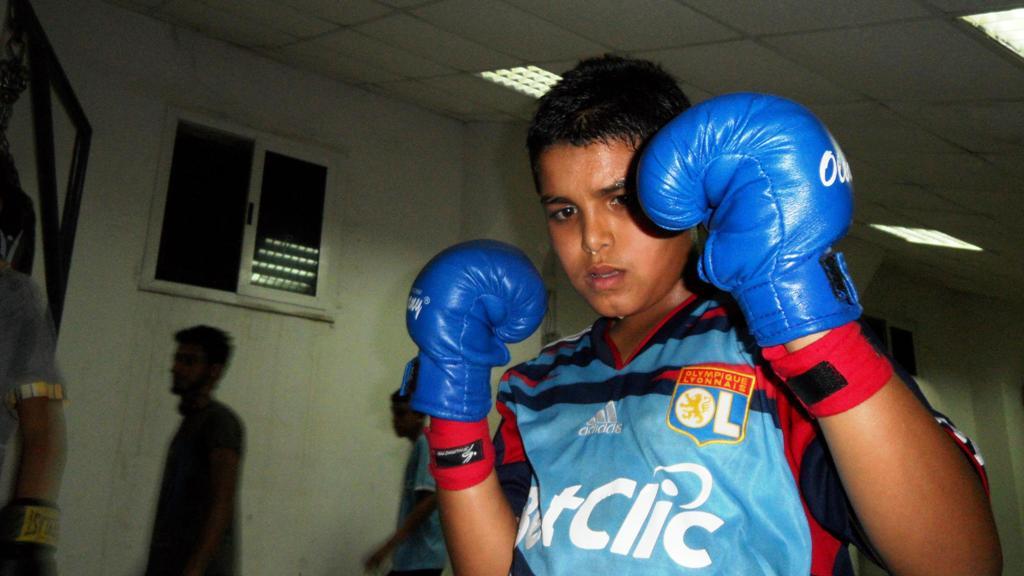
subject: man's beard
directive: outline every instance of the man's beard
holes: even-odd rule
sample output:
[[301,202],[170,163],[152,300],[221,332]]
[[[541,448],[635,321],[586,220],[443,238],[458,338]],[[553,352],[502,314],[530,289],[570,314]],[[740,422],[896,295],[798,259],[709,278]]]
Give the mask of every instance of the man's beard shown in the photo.
[[202,396],[201,390],[207,383],[201,380],[193,382],[191,384],[179,379],[173,379],[171,392],[179,397],[178,410],[180,414],[185,415],[195,412],[199,407],[199,401]]

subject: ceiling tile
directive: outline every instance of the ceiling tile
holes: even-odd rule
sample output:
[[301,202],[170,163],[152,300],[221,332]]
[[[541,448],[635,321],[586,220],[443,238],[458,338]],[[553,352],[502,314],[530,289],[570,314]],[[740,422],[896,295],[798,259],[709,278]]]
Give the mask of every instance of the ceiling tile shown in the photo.
[[[922,186],[903,184],[892,184],[877,190],[872,190],[872,198],[885,207],[891,210],[914,211],[920,210],[938,212],[943,211],[956,213],[964,211],[963,207],[936,193]],[[859,185],[856,192],[860,192]]]
[[891,224],[906,224],[903,220],[902,216],[896,213],[879,203],[870,201],[862,201],[859,198],[855,204],[855,212],[854,216],[855,222],[859,222],[865,225],[874,223]]
[[438,3],[415,9],[413,14],[437,26],[529,62],[571,59],[608,52],[608,47],[589,40],[509,5],[493,0],[443,0]]
[[247,0],[243,3],[236,0],[200,0],[205,4],[219,10],[237,17],[253,21],[263,25],[286,33],[297,38],[305,38],[325,33],[337,27],[329,21],[302,12],[277,0]]
[[845,88],[884,100],[916,100],[945,102],[964,99],[1018,99],[1024,92],[1024,77],[1020,68],[982,44],[970,34],[947,22],[928,20],[865,28],[848,29],[765,38],[765,42],[777,48],[784,54]]
[[340,25],[352,25],[384,16],[392,12],[392,9],[372,0],[276,0],[301,11]]
[[[1024,149],[1018,149],[1015,153],[985,154],[981,156],[1005,173],[1019,180],[1024,180]],[[1021,202],[1024,202],[1024,198],[1022,198]]]
[[1017,230],[1017,244],[1024,249],[1024,190],[1011,188],[1002,190],[996,189],[973,190],[969,189],[952,189],[934,188],[935,193],[961,206],[969,207],[967,211],[979,213],[990,217],[999,222],[1005,227]]
[[549,0],[506,0],[506,1],[547,21],[619,51],[647,50],[717,41],[737,37],[736,32],[716,22],[673,0],[633,0],[626,5],[620,0],[562,0],[554,3]]
[[496,109],[488,107],[473,100],[462,98],[453,98],[452,94],[433,85],[417,80],[400,81],[376,84],[369,87],[371,90],[389,95],[403,100],[412,102],[432,110],[437,110],[455,115],[461,118],[472,115],[495,114],[501,114]]
[[260,23],[228,13],[194,0],[174,0],[163,5],[153,14],[159,18],[196,29],[212,37],[243,46],[250,47],[275,46],[294,41],[294,37],[281,31]]
[[929,12],[912,0],[860,0],[853,2],[846,0],[773,0],[769,2],[752,2],[748,0],[682,0],[698,10],[747,33],[756,35],[839,28],[910,18],[928,16]]
[[107,0],[107,2],[113,4],[125,7],[137,11],[144,11],[148,12],[148,9],[157,7],[166,2],[166,0]]
[[[977,245],[983,248],[987,248],[985,238],[990,237],[993,227],[1003,228],[991,217],[984,215],[966,214],[961,212],[951,211],[907,210],[893,210],[906,215],[925,227],[941,231],[963,240]],[[956,251],[959,255],[964,253]]]
[[959,188],[973,191],[1006,189],[1020,183],[1001,172],[993,169],[990,163],[981,157],[962,152],[948,153],[921,153],[917,150],[907,151],[893,151],[891,147],[885,155],[885,162],[882,169],[901,182],[930,187]]
[[1020,150],[1024,149],[1024,101],[984,101],[980,102],[948,103],[895,102],[887,104],[903,115],[973,152],[996,152]]
[[806,104],[846,102],[857,100],[856,96],[749,39],[740,41],[638,53],[637,56],[658,62],[679,79],[715,94],[743,91],[769,92],[790,98]]
[[1020,0],[926,0],[927,3],[932,5],[947,13],[960,14],[974,13],[1000,10],[1020,7]]
[[438,89],[443,90],[458,97],[472,100],[480,104],[520,117],[531,115],[536,105],[536,99],[499,86],[467,73],[455,75],[425,79],[424,82]]
[[320,49],[355,60],[365,65],[375,67],[402,77],[414,78],[443,75],[453,73],[454,69],[441,65],[399,48],[393,47],[351,29],[343,29],[301,43],[308,50]]
[[[692,104],[697,104],[714,96],[711,93],[676,77],[678,83]],[[553,62],[541,62],[536,65],[560,76],[577,65],[580,60],[564,60]]]
[[386,5],[401,9],[410,8],[433,2],[435,0],[376,0],[379,2]]
[[454,34],[406,14],[400,13],[357,26],[356,30],[374,38],[438,62],[442,62],[459,70],[476,72],[512,66],[520,64],[520,60]]
[[877,103],[862,102],[860,103],[817,105],[811,106],[814,113],[823,121],[853,164],[855,159],[870,162],[883,170],[892,164],[889,160],[889,154],[900,151],[913,151],[920,154],[955,154],[961,152],[959,148],[902,119],[892,111]]
[[297,67],[321,73],[343,81],[356,84],[381,82],[399,80],[400,76],[358,59],[348,57],[336,52],[326,50],[321,47],[305,42],[269,51],[268,55],[280,61],[285,62]]
[[533,62],[531,63],[557,75],[561,76],[566,72],[575,67],[581,60],[577,58],[577,59],[550,61],[543,61]]

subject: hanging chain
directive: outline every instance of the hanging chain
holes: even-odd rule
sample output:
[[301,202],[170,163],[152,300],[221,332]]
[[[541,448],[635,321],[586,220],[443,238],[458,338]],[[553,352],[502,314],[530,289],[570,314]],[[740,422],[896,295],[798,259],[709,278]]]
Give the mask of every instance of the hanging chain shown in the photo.
[[13,3],[9,3],[9,8],[3,31],[4,42],[2,54],[3,58],[0,62],[0,154],[9,155],[9,144],[7,138],[7,129],[12,112],[13,106],[27,86],[29,81],[29,72],[24,63],[25,48],[21,38],[21,32],[18,28],[13,14]]

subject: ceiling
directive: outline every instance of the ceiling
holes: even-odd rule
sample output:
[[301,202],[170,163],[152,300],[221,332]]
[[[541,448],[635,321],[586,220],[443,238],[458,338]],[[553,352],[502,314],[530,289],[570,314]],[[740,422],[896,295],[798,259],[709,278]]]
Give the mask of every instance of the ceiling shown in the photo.
[[[963,13],[1024,5],[1022,0],[568,0],[106,0],[112,3],[236,44],[292,66],[309,70],[464,121],[524,121],[530,117],[535,100],[482,81],[474,72],[533,63],[560,74],[582,57],[612,52],[656,60],[677,77],[694,103],[730,91],[767,91],[806,103],[825,121],[849,157],[855,177],[858,214],[851,234],[885,248],[887,263],[955,289],[1024,302],[1024,62],[955,19]],[[985,248],[981,253],[913,245],[866,227],[869,223],[935,228]]]

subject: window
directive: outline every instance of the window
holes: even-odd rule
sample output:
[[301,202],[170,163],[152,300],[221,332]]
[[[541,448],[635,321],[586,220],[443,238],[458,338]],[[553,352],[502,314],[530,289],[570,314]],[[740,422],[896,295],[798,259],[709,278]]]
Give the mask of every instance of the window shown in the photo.
[[862,318],[872,333],[867,336],[877,339],[881,346],[889,353],[893,360],[913,376],[918,376],[913,334],[911,330],[897,327],[892,325],[884,319],[864,314]]
[[315,317],[323,319],[325,255],[323,222],[334,162],[326,151],[180,113],[173,113],[158,181],[142,288],[180,295]]

